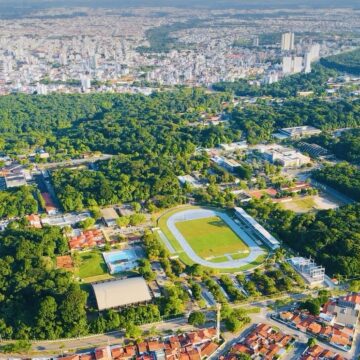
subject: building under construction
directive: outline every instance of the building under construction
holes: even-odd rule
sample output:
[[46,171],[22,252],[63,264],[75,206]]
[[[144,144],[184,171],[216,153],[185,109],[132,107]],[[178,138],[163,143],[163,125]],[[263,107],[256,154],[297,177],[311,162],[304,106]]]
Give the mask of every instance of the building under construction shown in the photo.
[[307,259],[302,257],[294,257],[287,260],[292,266],[305,280],[310,286],[315,286],[323,284],[325,277],[325,268],[321,266],[318,266],[312,258]]

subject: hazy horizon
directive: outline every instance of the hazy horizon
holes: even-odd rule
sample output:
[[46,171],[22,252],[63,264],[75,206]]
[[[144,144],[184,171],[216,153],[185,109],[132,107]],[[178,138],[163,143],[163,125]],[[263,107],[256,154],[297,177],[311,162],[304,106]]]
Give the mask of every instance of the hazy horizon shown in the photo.
[[264,0],[12,0],[10,6],[8,0],[0,0],[0,17],[13,16],[23,16],[33,11],[50,8],[59,7],[93,7],[97,8],[102,7],[116,8],[137,7],[195,7],[218,8],[242,8],[246,9],[255,8],[279,9],[284,8],[299,8],[308,7],[313,8],[336,7],[352,7],[360,9],[360,4],[358,0],[317,0],[315,3],[314,0],[272,0],[268,1]]

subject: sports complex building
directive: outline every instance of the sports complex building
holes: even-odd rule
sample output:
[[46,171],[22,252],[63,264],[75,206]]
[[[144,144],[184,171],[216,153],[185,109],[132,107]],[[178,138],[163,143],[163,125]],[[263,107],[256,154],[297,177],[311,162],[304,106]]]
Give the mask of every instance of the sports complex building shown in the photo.
[[238,219],[242,221],[247,225],[251,227],[259,238],[263,242],[272,250],[279,248],[280,244],[278,240],[274,237],[261,225],[243,209],[239,207],[235,207],[235,214]]
[[134,277],[123,279],[106,281],[92,284],[92,286],[96,300],[98,309],[100,311],[113,308],[117,308],[135,304],[144,303],[151,301],[152,297],[148,286],[143,277]]

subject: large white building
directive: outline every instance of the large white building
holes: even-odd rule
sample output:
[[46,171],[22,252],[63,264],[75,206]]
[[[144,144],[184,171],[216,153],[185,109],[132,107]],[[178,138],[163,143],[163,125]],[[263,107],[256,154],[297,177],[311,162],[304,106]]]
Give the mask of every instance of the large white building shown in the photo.
[[291,127],[287,128],[282,128],[279,132],[285,136],[291,138],[298,138],[310,136],[317,135],[321,133],[321,130],[311,126],[304,125],[304,126]]
[[283,59],[282,64],[282,68],[283,74],[291,74],[300,73],[303,69],[303,57],[295,56],[284,56]]
[[292,257],[288,261],[294,268],[304,279],[307,283],[311,286],[321,285],[324,281],[325,277],[325,268],[316,264],[313,259],[309,259],[301,257]]
[[295,168],[310,163],[311,161],[310,157],[306,156],[295,150],[278,145],[273,145],[275,146],[261,148],[260,151],[265,159],[272,163],[278,163],[286,168]]
[[228,144],[220,144],[219,147],[223,150],[227,152],[234,152],[238,150],[244,150],[248,148],[248,145],[246,141],[239,141],[241,142],[236,142]]
[[320,46],[319,44],[315,44],[311,46],[307,52],[305,52],[304,63],[304,69],[305,73],[307,73],[311,72],[311,64],[316,61],[320,58]]
[[232,159],[228,159],[223,157],[217,156],[215,156],[210,159],[218,165],[232,172],[236,171],[237,168],[241,167],[241,164],[236,161]]
[[91,284],[95,295],[98,308],[101,311],[106,309],[117,308],[129,305],[151,301],[152,297],[148,286],[143,277],[134,277],[125,279],[105,281],[105,282]]
[[293,32],[290,32],[282,34],[281,43],[281,50],[284,51],[289,51],[294,50],[295,46],[295,36]]

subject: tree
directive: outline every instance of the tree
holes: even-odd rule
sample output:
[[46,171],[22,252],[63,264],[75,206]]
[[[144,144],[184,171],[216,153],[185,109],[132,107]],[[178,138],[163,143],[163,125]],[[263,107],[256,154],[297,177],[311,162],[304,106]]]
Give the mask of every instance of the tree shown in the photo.
[[349,290],[353,292],[360,292],[360,280],[352,280],[349,285]]
[[122,216],[116,219],[116,223],[120,228],[128,226],[130,222],[130,218],[126,216]]
[[312,315],[319,315],[320,311],[320,305],[318,299],[310,299],[303,302],[299,305],[301,309],[305,309],[309,311]]
[[153,272],[150,261],[147,259],[140,259],[138,263],[139,263],[138,272],[146,279],[144,280],[150,281],[155,280],[156,276],[157,275]]
[[231,332],[238,332],[241,328],[243,325],[241,321],[236,318],[232,317],[228,317],[227,319],[226,317],[225,323],[226,329]]
[[238,353],[240,354],[236,354],[236,359],[239,360],[251,360],[251,356],[249,354],[243,353]]
[[146,220],[146,218],[144,214],[132,214],[134,215],[130,215],[130,225],[132,226],[136,226],[141,224],[145,222]]
[[47,296],[41,301],[38,313],[36,320],[36,329],[38,339],[56,339],[59,335],[61,331],[60,330],[57,325],[57,304],[55,299],[51,296]]
[[184,271],[185,269],[185,265],[178,259],[173,259],[175,260],[171,260],[171,266],[172,270],[176,276],[180,276]]
[[28,353],[31,348],[31,344],[29,341],[25,340],[19,340],[14,343],[10,343],[2,346],[0,347],[0,351],[6,353]]
[[203,276],[204,272],[204,268],[201,265],[197,264],[192,264],[188,269],[188,274],[192,276],[199,277]]
[[195,326],[199,326],[203,325],[206,321],[206,317],[204,313],[199,311],[195,311],[191,313],[188,318],[188,323]]
[[312,347],[316,345],[317,344],[317,340],[314,338],[311,337],[309,338],[307,343],[308,347]]
[[136,213],[140,212],[141,210],[141,204],[137,202],[132,202],[131,205]]
[[142,334],[142,331],[140,327],[135,325],[132,323],[128,323],[126,326],[125,332],[125,336],[128,338],[137,340],[137,339],[141,338]]
[[95,225],[95,221],[96,222],[94,218],[90,217],[88,218],[87,218],[79,222],[79,227],[82,227],[80,228],[87,230],[85,229],[89,229],[91,228]]
[[87,329],[86,317],[85,306],[87,296],[85,292],[81,290],[78,284],[73,284],[65,294],[61,304],[58,311],[62,314],[63,322],[63,331],[67,333],[69,337],[77,337],[86,334],[88,330]]

